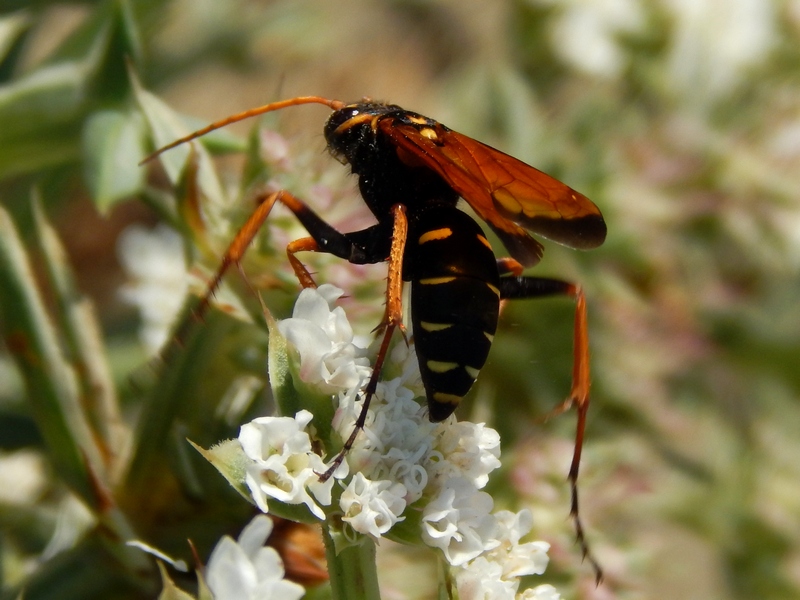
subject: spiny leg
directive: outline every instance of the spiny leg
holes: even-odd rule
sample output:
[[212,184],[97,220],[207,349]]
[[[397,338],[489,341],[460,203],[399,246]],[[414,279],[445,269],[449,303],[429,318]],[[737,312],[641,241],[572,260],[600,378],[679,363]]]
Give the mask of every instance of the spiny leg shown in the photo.
[[278,191],[259,198],[256,208],[231,241],[224,255],[218,268],[198,303],[192,310],[191,314],[194,319],[187,318],[182,321],[175,332],[174,339],[177,344],[181,345],[185,339],[192,325],[192,321],[202,320],[210,305],[211,299],[218,289],[224,275],[232,264],[239,265],[248,247],[270,213],[276,201],[280,200],[284,192]]
[[383,337],[370,378],[364,391],[364,399],[361,410],[351,433],[327,470],[318,477],[323,482],[329,479],[342,463],[346,455],[352,447],[359,432],[364,428],[368,409],[375,392],[385,359],[387,355],[392,334],[397,327],[404,331],[402,320],[402,260],[408,233],[408,223],[404,205],[397,204],[392,207],[394,221],[389,259],[386,295],[386,310],[383,319],[377,329]]
[[[249,246],[269,215],[276,202],[280,202],[292,211],[311,236],[291,243],[287,247],[290,263],[303,287],[316,287],[312,277],[298,259],[294,256],[295,252],[307,250],[330,253],[354,263],[377,262],[385,260],[385,254],[380,256],[380,249],[372,250],[359,243],[360,238],[368,240],[372,239],[371,232],[375,226],[364,231],[347,234],[340,232],[321,218],[307,205],[289,192],[283,190],[260,196],[257,202],[257,207],[234,237],[222,258],[221,263],[203,295],[191,313],[195,320],[201,320],[211,303],[211,299],[220,285],[223,277],[232,264],[239,266]],[[179,326],[174,337],[179,346],[184,340],[191,326],[191,319],[185,319]]]
[[[574,452],[568,476],[571,492],[571,504],[570,515],[574,523],[577,541],[580,546],[583,557],[589,561],[595,573],[597,583],[601,583],[603,576],[602,569],[590,549],[580,515],[577,483],[586,424],[586,418],[590,401],[589,393],[590,383],[588,326],[585,296],[579,286],[562,280],[534,277],[513,276],[501,278],[501,299],[534,298],[555,295],[571,296],[576,302],[573,347],[573,365],[571,391],[567,399],[550,413],[546,418],[563,413],[574,405],[577,411],[577,420]],[[500,259],[497,265],[502,269],[507,266],[507,272],[516,273],[513,263],[502,263]]]

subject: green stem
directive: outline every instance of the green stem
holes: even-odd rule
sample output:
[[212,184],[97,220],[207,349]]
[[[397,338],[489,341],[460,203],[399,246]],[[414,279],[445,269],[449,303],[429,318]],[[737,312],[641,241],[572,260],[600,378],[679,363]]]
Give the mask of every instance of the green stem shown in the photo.
[[341,535],[341,532],[331,532],[330,523],[326,522],[323,526],[323,537],[326,549],[326,556],[330,580],[331,590],[333,600],[380,600],[376,563],[376,551],[375,544],[371,538],[364,537],[358,545],[349,546],[343,549],[337,555],[332,535]]

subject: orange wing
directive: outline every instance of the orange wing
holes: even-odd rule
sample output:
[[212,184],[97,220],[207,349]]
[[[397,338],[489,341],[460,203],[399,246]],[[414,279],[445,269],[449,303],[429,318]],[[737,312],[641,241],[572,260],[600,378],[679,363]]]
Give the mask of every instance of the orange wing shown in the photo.
[[578,249],[589,249],[601,245],[606,235],[606,226],[599,210],[588,198],[552,177],[500,151],[432,121],[422,124],[403,123],[395,117],[384,117],[377,126],[396,143],[401,160],[412,166],[425,166],[437,172],[495,231],[514,258],[528,266],[537,263],[543,248],[523,228],[559,243]]

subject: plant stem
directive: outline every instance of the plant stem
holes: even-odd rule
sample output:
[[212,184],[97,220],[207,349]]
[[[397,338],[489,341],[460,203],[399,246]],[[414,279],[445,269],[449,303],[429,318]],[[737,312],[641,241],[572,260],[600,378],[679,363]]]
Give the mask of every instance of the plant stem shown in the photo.
[[326,555],[332,595],[333,600],[380,600],[380,594],[377,576],[375,542],[366,536],[356,545],[349,545],[337,553],[332,535],[343,535],[339,532],[331,532],[331,524],[327,521],[323,526],[323,537],[326,549]]

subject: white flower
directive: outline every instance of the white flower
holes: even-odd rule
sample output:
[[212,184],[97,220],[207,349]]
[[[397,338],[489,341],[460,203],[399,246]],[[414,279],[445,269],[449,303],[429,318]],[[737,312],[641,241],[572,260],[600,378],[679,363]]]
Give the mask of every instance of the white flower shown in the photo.
[[547,551],[550,545],[539,541],[520,544],[519,540],[530,531],[532,526],[532,517],[529,510],[523,510],[517,513],[506,511],[500,511],[492,515],[494,526],[491,537],[486,542],[487,550],[469,562],[463,563],[454,571],[460,599],[490,599],[539,598],[548,598],[546,594],[552,592],[558,598],[554,588],[547,586],[536,588],[540,596],[533,595],[534,591],[527,591],[516,597],[520,581],[523,576],[543,573],[548,563]]
[[458,592],[459,600],[514,600],[519,582],[502,580],[502,568],[500,564],[490,561],[483,557],[479,557],[469,563],[469,568],[459,569],[456,574],[456,584]]
[[[360,471],[370,478],[376,480],[388,479],[402,484],[406,491],[406,501],[410,504],[421,498],[429,480],[425,465],[432,450],[440,424],[431,423],[427,417],[427,410],[415,400],[415,393],[401,385],[399,378],[380,383],[369,409],[364,432],[358,438],[348,457],[352,469]],[[359,401],[351,404],[340,404],[334,425],[338,433],[344,437],[350,434],[363,404]]]
[[160,224],[151,230],[138,225],[131,226],[122,233],[118,241],[118,253],[120,261],[132,281],[119,290],[123,299],[139,309],[142,321],[140,339],[148,352],[155,354],[167,340],[174,320],[182,307],[188,288],[187,268],[181,236],[166,225]]
[[472,482],[464,478],[454,478],[448,480],[435,498],[428,502],[423,511],[422,523],[423,527],[422,534],[423,541],[430,546],[441,549],[449,563],[454,566],[462,565],[499,544],[494,538],[496,527],[495,519],[490,513],[494,502],[490,495],[477,489]]
[[541,574],[545,571],[549,561],[547,553],[550,547],[548,543],[541,541],[536,541],[520,544],[519,540],[532,530],[532,515],[530,510],[525,509],[515,513],[508,511],[499,511],[494,514],[497,526],[496,533],[497,546],[486,554],[487,558],[501,564],[504,579],[513,579],[528,575]]
[[490,472],[500,467],[500,438],[498,432],[482,423],[477,424],[465,422],[450,422],[442,429],[436,448],[443,458],[429,467],[436,477],[465,477],[474,483],[477,488],[483,488],[488,481],[488,476]]
[[405,497],[406,493],[405,487],[401,484],[385,480],[371,481],[361,473],[356,473],[342,494],[340,501],[340,506],[344,514],[342,520],[350,524],[356,532],[370,535],[376,538],[389,531],[395,523],[405,518],[401,516],[406,507]]
[[306,593],[303,587],[295,583],[284,579],[284,568],[279,555],[273,548],[263,546],[272,531],[272,521],[264,515],[257,515],[242,531],[237,542],[228,536],[224,536],[215,547],[209,559],[206,569],[206,580],[215,600],[298,600]]
[[327,283],[316,289],[309,288],[302,291],[295,305],[292,318],[278,322],[278,330],[300,354],[300,378],[306,383],[317,387],[321,393],[336,393],[360,388],[371,372],[365,350],[355,345],[353,332],[342,307],[332,308],[333,303],[342,295],[343,291]]
[[326,506],[331,504],[331,490],[334,480],[346,475],[346,464],[339,468],[333,477],[321,483],[318,475],[327,469],[321,457],[312,451],[310,438],[304,430],[312,418],[311,412],[303,410],[294,417],[261,417],[241,427],[239,441],[245,454],[253,462],[246,467],[245,483],[248,487],[257,506],[264,512],[268,512],[267,498],[271,497],[288,504],[305,504],[314,515],[321,519],[326,517],[318,503]]
[[543,584],[534,588],[530,588],[517,595],[517,600],[560,600],[561,597],[554,586],[547,584]]

